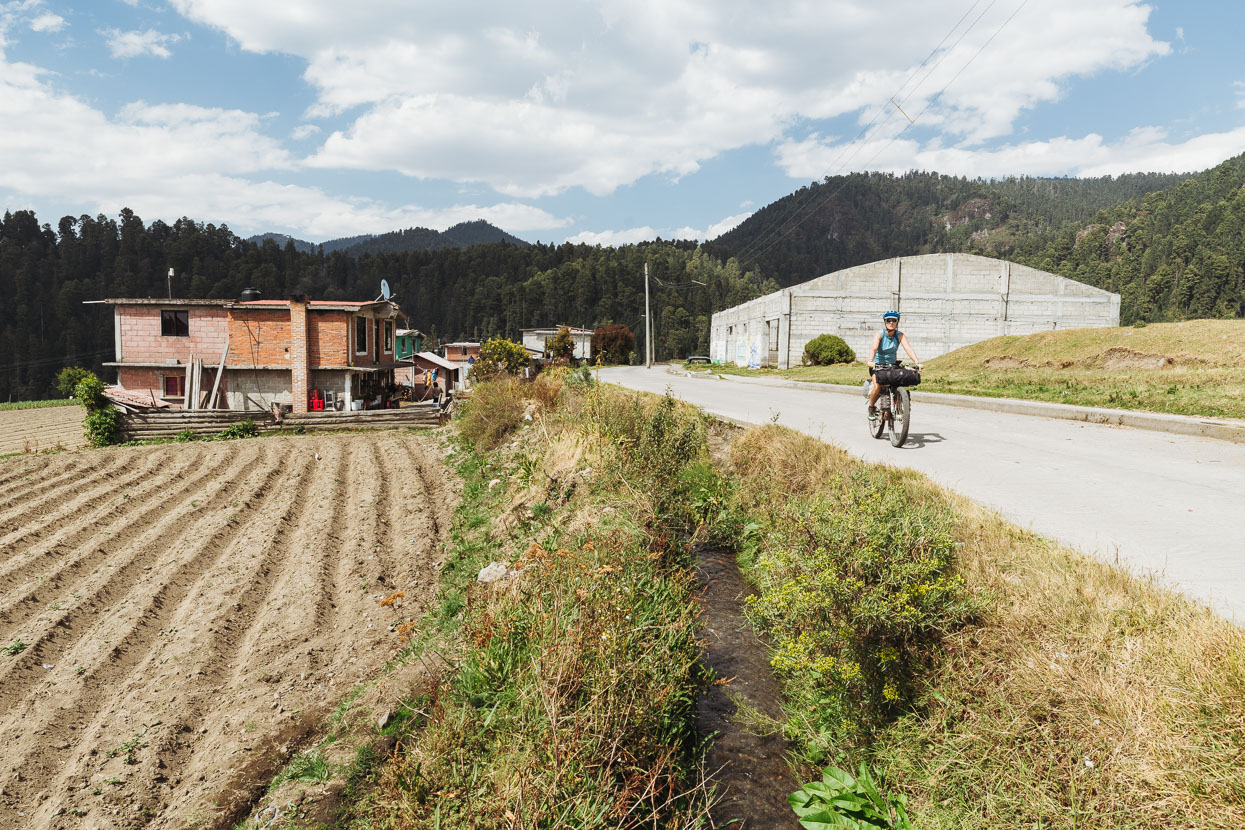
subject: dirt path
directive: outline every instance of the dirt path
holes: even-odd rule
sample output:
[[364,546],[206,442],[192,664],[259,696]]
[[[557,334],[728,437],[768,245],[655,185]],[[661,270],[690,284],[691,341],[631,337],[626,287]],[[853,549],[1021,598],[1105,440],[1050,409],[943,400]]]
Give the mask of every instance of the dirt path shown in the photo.
[[22,452],[28,453],[54,449],[71,449],[83,447],[86,443],[83,426],[84,412],[80,405],[0,411],[0,455]]
[[742,601],[753,591],[740,573],[731,553],[705,548],[697,557],[697,577],[703,587],[702,618],[705,627],[703,660],[711,667],[718,682],[710,686],[697,702],[697,728],[702,739],[717,734],[706,757],[706,765],[723,791],[722,799],[714,808],[711,816],[716,827],[767,828],[795,826],[795,817],[785,798],[798,788],[783,757],[787,745],[780,734],[758,734],[764,730],[749,727],[736,702],[773,722],[782,720],[779,686],[770,672],[767,648],[756,636],[743,614]]
[[[0,654],[0,827],[128,827],[217,826],[250,802],[256,779],[262,785],[360,679],[374,676],[399,644],[389,624],[418,614],[435,586],[456,492],[434,438],[399,432],[127,448],[8,459],[0,467],[0,645],[20,652]],[[393,610],[379,602],[399,590],[406,594]]]

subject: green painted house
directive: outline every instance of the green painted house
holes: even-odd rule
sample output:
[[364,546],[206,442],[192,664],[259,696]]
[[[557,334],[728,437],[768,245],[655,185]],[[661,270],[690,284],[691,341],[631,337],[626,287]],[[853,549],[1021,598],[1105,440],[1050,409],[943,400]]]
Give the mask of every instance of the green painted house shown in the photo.
[[426,336],[417,329],[397,329],[396,334],[396,353],[395,358],[399,360],[408,359],[420,352],[425,350]]

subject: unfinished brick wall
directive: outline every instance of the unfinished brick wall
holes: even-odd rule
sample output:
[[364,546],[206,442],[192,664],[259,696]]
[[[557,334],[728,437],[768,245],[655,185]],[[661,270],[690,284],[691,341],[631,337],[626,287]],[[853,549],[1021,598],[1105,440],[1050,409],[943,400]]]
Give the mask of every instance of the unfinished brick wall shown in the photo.
[[313,310],[307,319],[307,348],[311,366],[347,366],[350,362],[349,348],[350,330],[353,315],[347,312],[336,311],[330,312],[318,312]]
[[271,309],[235,309],[230,311],[228,320],[229,348],[228,364],[239,367],[262,366],[290,366],[290,312],[288,307]]
[[188,308],[171,303],[163,308],[187,310],[189,337],[161,336],[161,306],[150,305],[134,306],[117,305],[117,322],[120,327],[122,348],[121,359],[128,362],[150,362],[176,359],[185,364],[191,353],[208,363],[218,360],[225,345],[227,327],[227,312],[222,308],[192,306]]

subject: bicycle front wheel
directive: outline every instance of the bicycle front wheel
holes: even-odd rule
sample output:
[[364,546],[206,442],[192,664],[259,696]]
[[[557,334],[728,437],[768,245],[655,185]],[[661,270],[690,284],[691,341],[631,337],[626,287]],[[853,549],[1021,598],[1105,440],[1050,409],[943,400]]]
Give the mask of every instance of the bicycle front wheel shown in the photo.
[[908,435],[910,422],[910,393],[906,387],[896,387],[891,390],[892,399],[891,404],[890,435],[889,435],[892,446],[901,447],[906,441]]

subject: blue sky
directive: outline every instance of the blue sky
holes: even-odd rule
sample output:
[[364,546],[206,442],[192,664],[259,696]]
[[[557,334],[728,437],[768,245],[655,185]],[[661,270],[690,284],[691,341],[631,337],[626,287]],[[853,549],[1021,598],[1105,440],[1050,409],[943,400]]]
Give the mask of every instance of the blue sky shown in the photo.
[[753,0],[588,0],[584,2],[413,2],[409,0],[289,0],[280,4],[242,0],[0,0],[0,208],[33,210],[53,227],[61,216],[134,210],[141,218],[224,223],[241,235],[273,230],[313,241],[414,226],[437,228],[481,217],[527,240],[616,244],[654,238],[713,238],[765,205],[815,179],[852,171],[921,169],[968,176],[1091,175],[1204,169],[1245,150],[1245,64],[1234,41],[1245,28],[1245,4],[1222,2],[1141,3],[1130,0],[974,0],[937,4],[921,0],[834,0],[758,3]]

